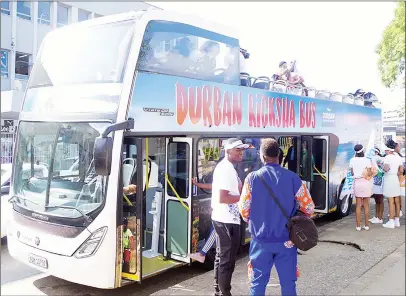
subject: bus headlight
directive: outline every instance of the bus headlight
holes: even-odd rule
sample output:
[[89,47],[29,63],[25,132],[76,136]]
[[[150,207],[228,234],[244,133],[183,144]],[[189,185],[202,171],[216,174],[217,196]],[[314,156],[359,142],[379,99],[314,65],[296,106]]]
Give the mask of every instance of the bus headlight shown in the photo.
[[104,238],[107,231],[107,227],[102,227],[94,232],[79,248],[75,253],[74,256],[79,259],[82,258],[88,257],[94,255],[102,242]]

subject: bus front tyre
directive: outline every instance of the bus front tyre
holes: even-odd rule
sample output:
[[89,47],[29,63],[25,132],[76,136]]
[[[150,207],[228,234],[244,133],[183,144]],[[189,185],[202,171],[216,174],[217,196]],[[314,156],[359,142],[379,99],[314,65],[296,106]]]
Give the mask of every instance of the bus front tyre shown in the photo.
[[345,217],[349,215],[351,211],[352,201],[353,199],[351,194],[347,194],[349,195],[346,195],[341,199],[340,200],[338,195],[336,214],[337,218],[341,218]]

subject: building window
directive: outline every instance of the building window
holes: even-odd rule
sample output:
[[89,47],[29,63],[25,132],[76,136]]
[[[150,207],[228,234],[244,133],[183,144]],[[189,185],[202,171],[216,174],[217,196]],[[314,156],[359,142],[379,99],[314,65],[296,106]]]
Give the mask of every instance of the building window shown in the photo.
[[50,24],[50,12],[51,2],[40,1],[39,3],[38,1],[38,23],[43,24]]
[[18,53],[17,51],[16,55],[15,70],[16,78],[23,79],[28,79],[28,77],[30,70],[30,55],[25,53]]
[[69,20],[69,8],[65,6],[63,6],[58,3],[57,6],[57,26],[60,27],[67,25],[69,23],[68,18]]
[[89,12],[85,10],[79,9],[78,12],[78,22],[84,21],[89,19],[90,17],[90,12]]
[[1,1],[1,13],[3,14],[10,15],[10,2],[8,1]]
[[17,16],[20,18],[27,20],[31,20],[31,2],[25,1],[17,1]]
[[1,50],[1,77],[4,78],[8,78],[8,51],[4,50]]

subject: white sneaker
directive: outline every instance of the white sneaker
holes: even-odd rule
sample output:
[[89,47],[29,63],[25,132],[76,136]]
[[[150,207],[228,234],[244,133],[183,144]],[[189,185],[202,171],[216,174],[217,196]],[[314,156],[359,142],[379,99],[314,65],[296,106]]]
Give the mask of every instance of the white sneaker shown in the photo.
[[378,218],[374,219],[376,220],[370,221],[372,224],[383,224],[383,220],[382,220]]
[[390,220],[386,223],[382,225],[384,228],[388,228],[393,229],[395,228],[395,223],[393,219],[391,220]]
[[395,218],[394,222],[394,226],[396,227],[400,227],[400,223],[399,218]]
[[361,231],[361,227],[356,227],[357,232],[358,231]]
[[370,221],[368,222],[375,223],[373,222],[379,219],[376,217],[374,217],[368,220]]
[[364,226],[361,228],[367,231],[369,230],[369,226]]

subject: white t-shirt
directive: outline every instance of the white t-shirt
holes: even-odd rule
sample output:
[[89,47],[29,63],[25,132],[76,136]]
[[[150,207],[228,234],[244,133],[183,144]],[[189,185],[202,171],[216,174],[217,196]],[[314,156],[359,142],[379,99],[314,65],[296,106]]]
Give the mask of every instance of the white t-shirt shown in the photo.
[[384,175],[397,175],[399,167],[399,166],[403,166],[403,162],[401,157],[397,155],[391,154],[390,154],[384,157],[384,162],[385,166],[387,163],[389,166],[389,171],[384,173],[386,174]]
[[372,167],[371,162],[372,161],[365,157],[354,157],[350,159],[350,168],[353,168],[354,178],[361,178],[364,176],[362,175],[365,169],[366,168],[370,168]]
[[219,200],[220,200],[220,190],[227,190],[233,195],[240,196],[239,192],[238,187],[241,182],[234,167],[232,163],[225,158],[219,162],[213,172],[212,193],[211,208],[212,206],[212,214],[211,218],[214,221],[225,223],[240,224],[240,215],[238,207],[238,203],[230,204],[221,204]]

